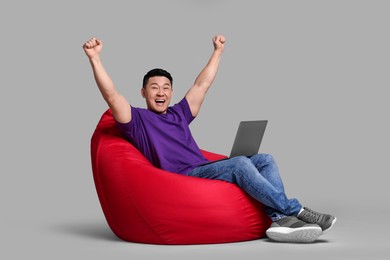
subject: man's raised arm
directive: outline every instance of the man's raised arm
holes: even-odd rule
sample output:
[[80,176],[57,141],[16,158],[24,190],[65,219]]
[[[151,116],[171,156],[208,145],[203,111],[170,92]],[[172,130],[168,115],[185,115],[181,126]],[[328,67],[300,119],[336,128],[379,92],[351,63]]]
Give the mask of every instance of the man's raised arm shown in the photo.
[[213,39],[214,50],[207,64],[195,80],[194,84],[186,94],[186,98],[191,110],[192,116],[196,117],[199,112],[201,106],[208,90],[215,78],[219,65],[220,59],[222,55],[224,49],[225,37],[221,35],[216,35]]
[[130,122],[131,118],[131,113],[130,106],[127,100],[119,93],[116,90],[113,82],[104,68],[100,58],[100,53],[102,49],[103,44],[101,40],[94,38],[92,38],[84,44],[83,48],[85,52],[88,57],[92,67],[95,80],[98,87],[103,97],[112,111],[114,117],[118,122],[125,123]]

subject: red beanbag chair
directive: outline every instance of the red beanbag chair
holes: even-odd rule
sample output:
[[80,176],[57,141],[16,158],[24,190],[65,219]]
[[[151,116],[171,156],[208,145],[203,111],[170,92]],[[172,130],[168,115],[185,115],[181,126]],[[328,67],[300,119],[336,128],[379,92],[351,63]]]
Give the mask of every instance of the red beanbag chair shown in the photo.
[[[91,139],[91,158],[94,181],[101,206],[109,226],[114,233],[120,238],[127,241],[154,244],[205,244],[244,241],[256,239],[263,237],[271,222],[268,216],[264,213],[262,204],[257,202],[235,185],[222,181],[205,179],[187,176],[169,172],[156,168],[129,142],[124,137],[115,124],[111,111],[107,110],[102,116]],[[211,152],[202,151],[207,158],[214,160],[225,157]]]

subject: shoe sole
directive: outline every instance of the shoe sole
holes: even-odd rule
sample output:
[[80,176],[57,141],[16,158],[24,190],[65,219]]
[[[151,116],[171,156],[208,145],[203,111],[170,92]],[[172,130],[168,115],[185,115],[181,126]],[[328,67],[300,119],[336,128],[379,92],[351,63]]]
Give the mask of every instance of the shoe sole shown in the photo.
[[335,223],[336,223],[337,219],[336,217],[335,217],[332,222],[331,224],[327,229],[323,230],[323,234],[327,233],[330,229],[331,230]]
[[275,227],[271,227],[273,228],[269,228],[266,232],[267,236],[272,240],[280,242],[301,243],[309,243],[315,241],[322,233],[322,231],[320,227],[309,227],[297,228]]

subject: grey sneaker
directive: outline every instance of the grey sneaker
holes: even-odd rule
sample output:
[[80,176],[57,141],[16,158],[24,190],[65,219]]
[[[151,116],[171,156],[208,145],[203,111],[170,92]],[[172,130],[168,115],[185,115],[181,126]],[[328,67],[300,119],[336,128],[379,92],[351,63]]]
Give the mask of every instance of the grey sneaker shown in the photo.
[[327,232],[328,231],[332,228],[336,221],[337,220],[334,216],[327,214],[320,213],[312,210],[306,207],[304,207],[302,212],[297,216],[298,218],[299,219],[305,222],[319,225],[321,227],[323,232]]
[[281,242],[304,243],[309,243],[315,241],[322,233],[321,227],[316,224],[310,224],[300,220],[296,217],[292,216],[288,216],[272,223],[270,227],[266,232],[267,236],[272,240]]

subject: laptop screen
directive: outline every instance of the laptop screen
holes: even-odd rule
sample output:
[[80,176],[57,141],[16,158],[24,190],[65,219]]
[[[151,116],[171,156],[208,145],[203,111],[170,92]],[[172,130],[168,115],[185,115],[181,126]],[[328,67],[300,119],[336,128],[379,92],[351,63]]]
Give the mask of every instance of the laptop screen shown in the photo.
[[268,121],[266,120],[257,120],[253,121],[241,121],[238,128],[231,152],[230,157],[241,156],[251,156],[257,154],[259,150],[261,143]]

